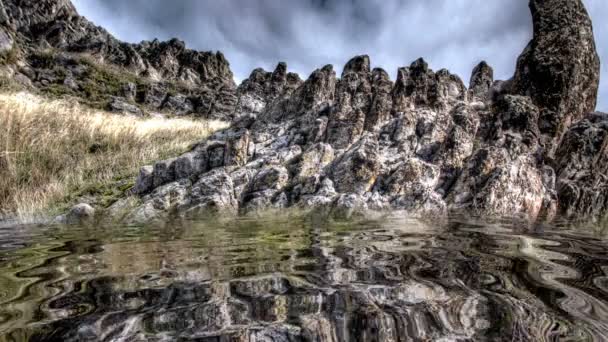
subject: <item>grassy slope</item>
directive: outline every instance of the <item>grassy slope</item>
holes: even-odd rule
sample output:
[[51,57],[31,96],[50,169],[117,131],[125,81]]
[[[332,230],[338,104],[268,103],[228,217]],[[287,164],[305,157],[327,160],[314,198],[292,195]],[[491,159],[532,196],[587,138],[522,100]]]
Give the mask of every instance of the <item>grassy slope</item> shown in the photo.
[[216,130],[224,127],[225,123],[197,121],[187,119],[137,118],[97,111],[68,100],[48,100],[25,92],[0,94],[0,213],[7,215],[16,215],[23,220],[33,219],[38,215],[71,203],[79,196],[107,197],[106,204],[132,185],[139,168],[145,164],[184,152],[188,147]]

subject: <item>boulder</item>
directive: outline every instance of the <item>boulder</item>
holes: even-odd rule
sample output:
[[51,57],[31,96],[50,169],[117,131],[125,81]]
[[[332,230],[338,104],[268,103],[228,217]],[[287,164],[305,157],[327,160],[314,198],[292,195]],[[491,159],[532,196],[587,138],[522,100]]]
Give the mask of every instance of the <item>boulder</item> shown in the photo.
[[173,115],[180,116],[190,114],[194,112],[194,105],[190,99],[186,96],[182,94],[175,95],[169,95],[166,99],[162,106],[162,109],[168,112]]
[[154,172],[154,167],[150,165],[141,168],[137,177],[135,187],[134,185],[133,192],[136,194],[144,194],[148,192],[154,188],[154,177],[153,170]]
[[71,208],[65,216],[65,223],[71,225],[90,223],[94,219],[96,211],[93,207],[86,203],[82,203],[76,205]]
[[143,116],[144,114],[143,112],[138,106],[128,102],[126,99],[118,97],[113,97],[108,105],[108,110],[112,112],[131,115],[139,116]]
[[244,166],[247,162],[249,156],[250,138],[250,134],[247,129],[243,129],[232,133],[229,137],[226,138],[226,143],[224,155],[224,165],[229,166],[235,165],[238,166]]
[[216,169],[203,176],[192,186],[189,205],[181,210],[188,215],[199,215],[209,213],[237,213],[239,207],[239,203],[234,194],[234,184],[231,177],[222,169]]

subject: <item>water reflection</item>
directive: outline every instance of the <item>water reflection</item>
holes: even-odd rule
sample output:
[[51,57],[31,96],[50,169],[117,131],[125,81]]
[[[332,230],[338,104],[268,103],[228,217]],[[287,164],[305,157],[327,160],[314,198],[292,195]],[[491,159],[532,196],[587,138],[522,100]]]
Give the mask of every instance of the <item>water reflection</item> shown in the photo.
[[395,216],[369,220],[337,222],[309,216],[287,215],[281,217],[170,223],[166,226],[126,227],[25,227],[0,229],[0,341],[302,341],[597,341],[608,340],[608,250],[606,241],[591,232],[556,227],[545,227],[542,232],[506,221],[489,223],[459,219],[441,223],[429,223]]

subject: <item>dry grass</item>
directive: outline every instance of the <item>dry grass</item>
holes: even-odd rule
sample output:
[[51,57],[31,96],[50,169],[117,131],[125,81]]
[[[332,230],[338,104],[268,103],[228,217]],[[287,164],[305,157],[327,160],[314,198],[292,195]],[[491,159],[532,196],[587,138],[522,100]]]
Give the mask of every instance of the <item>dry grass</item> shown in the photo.
[[142,165],[180,153],[215,130],[225,127],[225,123],[215,121],[209,122],[180,119],[149,118],[142,119],[92,110],[70,101],[60,100],[52,101],[23,92],[19,93],[0,94],[0,213],[4,216],[16,216],[22,220],[32,219],[61,204],[66,204],[85,189],[111,187],[119,178],[131,183]]

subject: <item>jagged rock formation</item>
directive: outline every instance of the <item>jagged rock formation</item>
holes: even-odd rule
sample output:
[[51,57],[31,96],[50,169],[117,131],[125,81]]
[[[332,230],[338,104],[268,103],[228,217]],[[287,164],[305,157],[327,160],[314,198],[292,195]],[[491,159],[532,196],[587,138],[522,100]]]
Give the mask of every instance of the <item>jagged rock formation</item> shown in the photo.
[[[166,110],[176,114],[197,113],[206,117],[233,119],[233,126],[201,142],[187,154],[142,168],[133,192],[142,200],[123,220],[144,221],[174,214],[195,215],[208,211],[238,213],[285,207],[321,208],[342,216],[365,210],[402,210],[411,214],[444,214],[455,211],[502,216],[520,215],[532,220],[551,220],[558,216],[599,218],[607,211],[608,197],[598,190],[606,188],[607,118],[605,114],[591,114],[596,104],[600,62],[594,45],[592,24],[581,0],[530,0],[535,36],[519,58],[513,80],[494,81],[492,68],[483,61],[473,71],[468,89],[458,76],[445,70],[433,71],[422,58],[399,70],[395,83],[383,69],[371,69],[368,56],[357,56],[347,63],[338,79],[331,65],[314,71],[305,82],[289,71],[283,62],[272,73],[257,68],[237,89],[227,62],[222,55],[188,50],[179,40],[144,42],[136,45],[123,43],[78,15],[68,0],[46,0],[31,2],[4,0],[0,5],[0,50],[21,49],[25,57],[10,68],[21,79],[41,89],[57,90],[58,86],[82,97],[93,96],[87,78],[103,86],[102,97],[92,99],[113,110],[141,114],[149,110]],[[123,81],[74,53],[95,57],[95,61],[129,70],[133,77]],[[109,211],[124,212],[122,200]],[[45,47],[53,48],[54,54],[39,53]]]
[[[446,214],[451,211],[463,211],[487,215],[507,216],[520,215],[533,220],[553,220],[557,215],[600,217],[608,207],[608,200],[598,188],[606,188],[607,116],[594,113],[572,126],[596,105],[599,61],[593,43],[591,23],[581,1],[533,1],[531,5],[535,26],[534,38],[519,60],[514,80],[494,82],[492,69],[484,61],[474,69],[468,91],[460,79],[446,70],[432,71],[422,58],[400,70],[394,84],[383,69],[371,70],[368,56],[357,56],[347,63],[339,80],[330,65],[317,70],[301,85],[294,76],[289,82],[283,63],[272,74],[256,69],[240,88],[238,118],[232,128],[215,135],[184,156],[157,164],[140,175],[136,192],[142,196],[142,204],[127,216],[128,220],[147,220],[175,212],[187,215],[210,211],[249,212],[269,208],[301,207],[327,209],[338,215],[348,215],[360,210],[402,210],[411,214]],[[556,25],[562,28],[558,33],[550,29]]]
[[230,120],[236,105],[236,87],[228,62],[220,52],[215,53],[194,51],[186,48],[184,42],[175,39],[165,42],[154,41],[130,44],[119,41],[102,28],[98,27],[79,15],[69,0],[39,0],[35,1],[1,0],[0,5],[0,52],[11,53],[18,60],[9,62],[8,75],[24,84],[52,94],[71,95],[86,99],[91,103],[114,111],[140,115],[146,112],[164,111],[175,115],[196,114],[200,116]]
[[519,58],[513,86],[515,93],[531,97],[541,111],[541,118],[539,124],[542,133],[546,138],[544,143],[549,155],[553,154],[565,132],[573,123],[583,118],[584,115],[595,110],[600,74],[600,61],[596,49],[591,20],[582,1],[561,0],[531,0],[530,4],[534,29],[534,37]]

